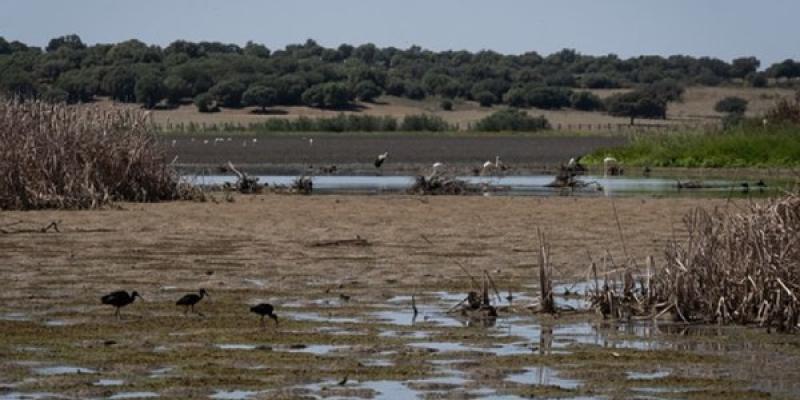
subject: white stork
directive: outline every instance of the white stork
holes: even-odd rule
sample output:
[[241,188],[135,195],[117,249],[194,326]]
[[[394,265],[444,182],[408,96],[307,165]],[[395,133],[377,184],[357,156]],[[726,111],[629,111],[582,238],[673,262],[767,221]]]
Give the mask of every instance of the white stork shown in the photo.
[[379,169],[388,157],[389,152],[385,152],[382,154],[378,155],[374,162],[375,167]]
[[604,169],[604,176],[608,176],[610,171],[611,176],[612,175],[616,175],[618,170],[618,163],[617,159],[613,157],[608,156],[606,157],[605,157],[603,161]]

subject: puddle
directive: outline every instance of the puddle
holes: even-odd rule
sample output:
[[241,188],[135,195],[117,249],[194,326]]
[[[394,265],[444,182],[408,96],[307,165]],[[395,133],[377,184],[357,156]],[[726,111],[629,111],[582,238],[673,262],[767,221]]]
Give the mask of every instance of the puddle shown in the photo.
[[159,397],[159,394],[154,392],[121,392],[113,395],[109,398],[110,400],[121,399],[133,399],[148,398],[152,398]]
[[295,352],[312,353],[310,354],[322,355],[348,348],[348,346],[335,345],[315,344],[307,345],[301,344],[286,346],[276,346],[247,344],[215,344],[214,346],[219,349],[228,350],[250,351],[257,350],[276,351]]
[[256,286],[262,288],[266,286],[264,282],[264,281],[257,279],[243,279],[243,282],[251,284]]
[[657,350],[667,348],[671,348],[667,343],[654,340],[618,339],[609,336],[609,333],[603,333],[587,322],[580,323],[554,326],[552,329],[552,347],[557,348],[564,348],[574,344],[578,344],[595,345],[608,348],[623,348],[641,350]]
[[408,343],[407,346],[423,349],[430,349],[437,352],[480,352],[480,350],[473,348],[467,346],[461,343],[453,342],[417,342],[413,343]]
[[421,331],[417,330],[413,331],[404,331],[386,330],[388,331],[383,331],[378,335],[381,337],[392,337],[405,338],[422,339],[430,337],[431,333],[426,331]]
[[174,367],[165,367],[156,369],[150,371],[149,377],[152,378],[159,378],[164,377],[169,373],[175,369]]
[[0,315],[0,320],[9,321],[29,321],[32,319],[27,314],[21,313],[6,313],[8,314],[4,314]]
[[471,381],[460,376],[463,375],[457,371],[449,371],[453,374],[443,376],[417,380],[410,381],[409,383],[413,385],[412,387],[424,387],[427,385],[441,385],[460,386],[464,386]]
[[537,349],[531,347],[526,343],[517,343],[503,344],[495,346],[487,347],[470,346],[462,343],[454,342],[416,342],[406,344],[414,348],[430,349],[436,352],[467,352],[490,353],[499,356],[503,356],[525,354],[529,354]]
[[366,359],[360,361],[361,364],[368,367],[391,367],[395,365],[392,361],[383,359]]
[[49,320],[44,322],[44,325],[53,327],[62,326],[72,325],[75,323],[62,320]]
[[315,329],[316,332],[328,334],[333,335],[345,336],[354,335],[367,335],[369,331],[363,330],[365,331],[334,327],[320,327]]
[[659,387],[635,387],[630,389],[639,392],[658,394],[675,393],[685,393],[692,392],[698,389],[693,388],[689,388],[671,387],[667,388]]
[[556,371],[548,367],[533,367],[531,368],[526,368],[526,372],[517,374],[513,374],[507,377],[506,381],[527,385],[557,386],[561,388],[570,390],[578,388],[582,383],[581,381],[561,378]]
[[24,352],[44,352],[48,351],[48,349],[40,347],[27,346],[17,347],[17,351]]
[[35,371],[37,374],[44,375],[53,375],[76,374],[93,374],[97,372],[91,369],[71,366],[54,366],[52,367],[46,367],[36,368]]
[[12,392],[10,393],[0,394],[0,400],[33,400],[46,399],[63,398],[58,395],[53,393],[41,392],[28,392],[24,393],[20,392]]
[[215,344],[214,346],[220,349],[227,350],[254,350],[258,348],[258,346],[257,345],[247,344]]
[[664,378],[670,376],[670,371],[663,370],[661,371],[657,371],[648,373],[636,372],[630,371],[626,372],[627,378],[633,380],[650,380]]
[[345,317],[323,316],[319,314],[315,313],[307,312],[294,312],[288,314],[291,318],[300,321],[324,322],[329,323],[358,323],[361,321],[357,318]]
[[371,313],[369,318],[374,319],[386,324],[402,326],[412,326],[424,323],[445,327],[462,327],[467,324],[437,309],[435,311],[418,306],[420,312],[416,317],[408,310],[391,310],[379,311]]
[[248,399],[258,394],[260,392],[252,391],[237,390],[229,391],[219,390],[210,396],[211,399],[224,400],[243,400]]
[[119,386],[124,384],[124,380],[118,379],[102,379],[92,384],[95,386]]
[[460,302],[466,298],[466,294],[462,293],[450,292],[438,291],[440,292],[431,292],[430,295],[435,296],[439,301],[448,304],[450,307]]
[[[358,388],[372,390],[375,394],[370,398],[373,400],[385,400],[414,399],[421,398],[422,392],[413,389],[398,381],[383,380],[381,381],[364,381],[366,382],[352,381],[349,382],[343,387],[351,389]],[[349,396],[337,396],[330,388],[341,388],[336,381],[327,381],[303,386],[301,387],[319,396],[315,398],[336,399],[353,398]]]
[[336,345],[322,345],[317,344],[313,345],[305,345],[291,346],[287,348],[276,348],[275,350],[281,351],[292,352],[298,352],[309,353],[317,355],[323,355],[349,348],[348,346]]

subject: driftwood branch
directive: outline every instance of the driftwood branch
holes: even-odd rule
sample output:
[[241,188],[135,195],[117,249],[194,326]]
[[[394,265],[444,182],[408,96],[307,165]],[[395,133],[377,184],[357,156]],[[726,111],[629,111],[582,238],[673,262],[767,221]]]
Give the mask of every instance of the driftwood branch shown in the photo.
[[52,230],[56,232],[60,233],[59,225],[62,221],[52,221],[48,224],[40,228],[27,228],[10,230],[6,228],[10,226],[15,226],[24,223],[23,221],[17,222],[5,225],[3,228],[0,228],[0,234],[13,234],[36,233],[46,233]]
[[358,236],[353,239],[348,239],[328,240],[314,242],[309,246],[313,247],[326,247],[349,246],[369,246],[370,244],[367,240]]

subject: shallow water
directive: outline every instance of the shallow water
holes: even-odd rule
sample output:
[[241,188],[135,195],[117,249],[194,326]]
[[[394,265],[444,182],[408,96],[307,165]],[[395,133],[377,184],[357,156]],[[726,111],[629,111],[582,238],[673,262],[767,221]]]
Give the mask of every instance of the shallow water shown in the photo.
[[259,392],[254,391],[238,390],[227,391],[225,390],[219,390],[210,396],[211,399],[224,400],[245,400],[257,395]]
[[12,392],[10,393],[0,394],[0,400],[29,400],[50,399],[65,398],[57,394],[45,392]]
[[[676,178],[662,178],[582,176],[580,180],[590,185],[584,188],[574,190],[571,194],[597,196],[654,195],[689,196],[723,196],[744,194],[740,182],[721,180],[707,180],[702,182],[705,187],[698,189],[678,189]],[[415,176],[312,176],[314,191],[321,193],[384,193],[401,192],[410,188],[415,182]],[[456,177],[477,189],[485,189],[494,194],[533,196],[550,196],[563,194],[562,189],[547,187],[556,178],[551,175],[531,175],[529,176],[462,176]],[[188,182],[204,186],[222,185],[226,183],[235,183],[238,177],[230,175],[187,175],[182,178]],[[297,176],[271,175],[258,175],[259,182],[271,186],[291,186]],[[762,192],[754,189],[749,194],[758,194]],[[770,186],[765,192],[776,190]]]
[[102,379],[92,384],[95,386],[119,386],[124,384],[124,380],[118,379]]
[[582,385],[582,381],[562,378],[558,375],[558,372],[548,367],[533,367],[527,368],[525,372],[511,375],[506,378],[507,381],[527,385],[557,386],[564,389],[575,389]]
[[123,399],[131,399],[150,398],[154,398],[159,397],[159,394],[154,392],[119,392],[109,397],[110,400]]
[[93,374],[97,371],[87,368],[78,367],[72,366],[53,366],[49,367],[36,368],[35,373],[42,375],[54,375],[77,374]]

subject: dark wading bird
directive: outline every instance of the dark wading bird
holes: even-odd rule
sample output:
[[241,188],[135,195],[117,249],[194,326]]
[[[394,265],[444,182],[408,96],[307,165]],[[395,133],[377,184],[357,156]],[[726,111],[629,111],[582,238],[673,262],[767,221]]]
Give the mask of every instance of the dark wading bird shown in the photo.
[[[207,296],[210,298],[210,296],[206,290],[201,288],[197,293],[193,293],[185,295],[179,299],[175,304],[179,306],[184,306],[184,314],[187,314],[190,308],[192,312],[195,312],[194,305],[200,302],[200,300]],[[201,312],[197,314],[202,315]]]
[[120,309],[123,307],[133,303],[136,297],[143,299],[136,291],[133,291],[129,294],[123,290],[113,292],[101,297],[102,304],[111,305],[116,308],[115,312],[115,316],[121,319]]
[[274,308],[271,304],[264,303],[254,306],[250,307],[250,311],[261,316],[261,322],[264,323],[264,317],[267,316],[272,319],[278,324],[278,317],[274,313]]

